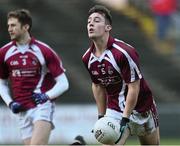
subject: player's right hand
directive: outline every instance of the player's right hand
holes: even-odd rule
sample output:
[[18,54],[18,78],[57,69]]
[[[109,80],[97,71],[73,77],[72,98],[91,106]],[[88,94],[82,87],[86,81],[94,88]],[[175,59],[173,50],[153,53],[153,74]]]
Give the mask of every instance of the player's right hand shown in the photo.
[[9,104],[9,106],[13,113],[15,113],[15,114],[23,111],[23,108],[21,104],[17,102],[13,101]]

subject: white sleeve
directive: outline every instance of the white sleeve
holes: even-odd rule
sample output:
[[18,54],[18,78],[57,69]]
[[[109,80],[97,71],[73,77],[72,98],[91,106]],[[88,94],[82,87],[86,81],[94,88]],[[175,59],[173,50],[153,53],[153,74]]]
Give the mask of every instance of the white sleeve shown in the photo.
[[8,107],[11,101],[12,103],[12,98],[11,97],[9,88],[8,83],[8,81],[3,79],[0,79],[0,95],[4,101],[7,105]]
[[56,98],[61,95],[66,91],[67,91],[69,87],[69,83],[67,78],[64,72],[63,74],[62,74],[55,78],[56,82],[56,83],[53,88],[46,92],[46,94],[50,97],[48,98],[52,99]]

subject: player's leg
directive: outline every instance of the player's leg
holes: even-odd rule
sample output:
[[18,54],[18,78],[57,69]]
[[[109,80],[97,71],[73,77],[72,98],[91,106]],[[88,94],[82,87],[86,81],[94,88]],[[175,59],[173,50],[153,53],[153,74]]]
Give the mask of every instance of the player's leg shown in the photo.
[[26,146],[30,145],[31,139],[32,138],[27,138],[23,140],[24,145]]
[[34,124],[32,136],[31,141],[31,145],[47,145],[48,143],[49,137],[52,129],[52,125],[51,123],[47,121],[39,120],[40,121],[36,121]]
[[154,104],[148,112],[142,113],[141,113],[139,117],[139,121],[143,120],[147,122],[140,124],[142,125],[139,125],[135,128],[140,142],[143,145],[159,145],[160,143],[159,125],[158,118],[157,110],[155,104]]
[[[40,139],[35,139],[36,135],[38,135],[40,128],[41,132],[40,135],[44,134],[43,135],[44,138],[45,136],[45,139],[43,143],[47,143],[48,139],[49,139],[50,131],[54,128],[53,119],[54,107],[54,103],[53,103],[49,101],[45,103],[34,108],[30,109],[26,112],[23,112],[19,114],[19,122],[20,130],[23,141],[25,145],[29,145],[33,143],[38,143],[39,140],[40,142],[41,137],[38,136],[36,137]],[[37,122],[40,121],[42,122]],[[45,133],[44,131],[45,129]]]
[[29,111],[20,113],[18,114],[19,118],[19,125],[21,137],[23,141],[24,145],[28,146],[29,145],[30,145],[32,133],[32,129],[33,130],[31,118],[30,119],[29,115],[31,111],[30,109]]
[[159,145],[160,143],[160,142],[159,127],[157,127],[155,131],[150,134],[149,134],[145,136],[139,136],[139,140],[142,146],[143,145]]
[[54,107],[54,103],[48,101],[43,104],[39,105],[34,109],[34,113],[32,114],[33,120],[33,128],[31,142],[32,145],[39,145],[37,144],[43,145],[48,144],[49,137],[52,129],[54,128],[53,119]]

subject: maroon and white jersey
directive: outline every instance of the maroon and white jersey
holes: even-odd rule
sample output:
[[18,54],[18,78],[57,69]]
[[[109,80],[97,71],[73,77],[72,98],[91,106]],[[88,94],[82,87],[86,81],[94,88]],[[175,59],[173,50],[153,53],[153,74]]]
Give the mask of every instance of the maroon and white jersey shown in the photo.
[[39,41],[32,38],[30,43],[27,45],[21,46],[17,46],[15,41],[13,41],[9,43],[0,49],[0,78],[3,79],[7,79],[9,78],[11,83],[12,95],[13,100],[14,100],[22,104],[25,108],[26,109],[32,108],[36,106],[32,99],[32,95],[34,92],[39,93],[43,93],[52,88],[55,83],[55,82],[54,78],[58,76],[64,72],[64,67],[63,69],[62,63],[60,59],[54,51],[47,45],[42,42]]
[[135,108],[136,112],[142,112],[146,111],[150,109],[153,102],[152,93],[142,75],[139,66],[139,58],[137,53],[135,49],[131,46],[120,40],[109,37],[107,48],[104,52],[100,57],[96,57],[93,53],[95,48],[94,44],[89,48],[83,56],[82,59],[90,75],[92,80],[95,84],[99,84],[105,87],[107,92],[107,107],[111,109],[113,109],[119,112],[123,112],[125,106],[125,102],[128,90],[128,88],[127,84],[135,81],[136,80],[140,80],[140,89],[137,104]]

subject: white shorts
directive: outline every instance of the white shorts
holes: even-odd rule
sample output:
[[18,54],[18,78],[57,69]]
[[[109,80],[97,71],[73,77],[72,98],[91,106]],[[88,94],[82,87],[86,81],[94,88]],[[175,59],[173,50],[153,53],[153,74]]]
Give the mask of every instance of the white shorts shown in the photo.
[[[130,129],[130,133],[131,135],[144,136],[149,134],[153,132],[158,126],[158,117],[157,113],[156,108],[154,105],[150,110],[144,113],[141,113],[135,112],[130,116],[130,120],[129,125],[128,123]],[[105,116],[111,117],[116,119],[120,122],[122,118],[122,113],[116,111],[111,109],[107,109],[106,111],[106,115]]]
[[52,102],[48,101],[42,104],[40,104],[36,107],[28,110],[29,111],[19,113],[18,116],[19,114],[19,125],[22,139],[26,139],[32,137],[33,125],[36,121],[41,120],[47,121],[51,123],[52,125],[52,129],[54,129],[53,118],[54,111],[55,107],[55,104]]

